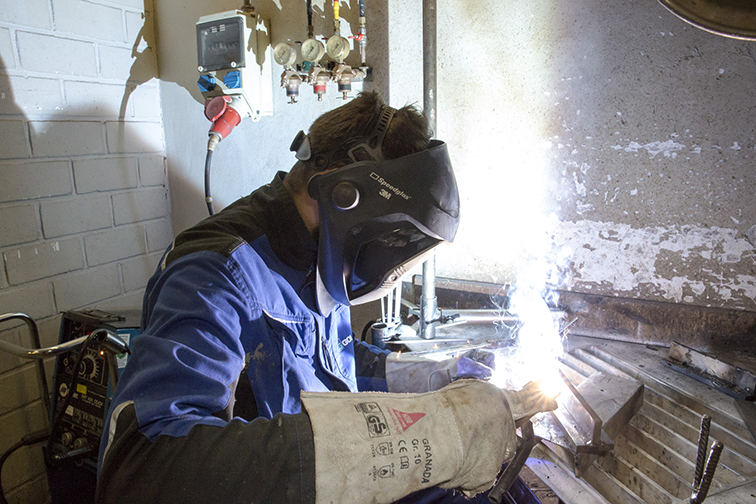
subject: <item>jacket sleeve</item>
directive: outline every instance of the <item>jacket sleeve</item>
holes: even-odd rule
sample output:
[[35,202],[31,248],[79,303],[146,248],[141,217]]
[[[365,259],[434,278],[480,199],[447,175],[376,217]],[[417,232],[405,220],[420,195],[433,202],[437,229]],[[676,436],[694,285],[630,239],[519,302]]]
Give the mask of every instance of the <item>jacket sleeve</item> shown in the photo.
[[355,364],[357,380],[357,384],[359,391],[370,391],[387,392],[386,377],[386,356],[391,352],[361,341],[357,341],[354,345]]
[[100,451],[97,497],[99,503],[204,503],[208,502],[241,503],[314,503],[314,447],[311,427],[306,414],[278,415],[271,420],[259,419],[249,422],[232,418],[234,394],[246,351],[240,342],[254,339],[244,331],[252,331],[259,316],[251,302],[248,283],[230,260],[220,254],[198,253],[176,261],[150,283],[145,300],[145,320],[149,321],[141,335],[134,339],[134,352],[120,379],[104,430]]

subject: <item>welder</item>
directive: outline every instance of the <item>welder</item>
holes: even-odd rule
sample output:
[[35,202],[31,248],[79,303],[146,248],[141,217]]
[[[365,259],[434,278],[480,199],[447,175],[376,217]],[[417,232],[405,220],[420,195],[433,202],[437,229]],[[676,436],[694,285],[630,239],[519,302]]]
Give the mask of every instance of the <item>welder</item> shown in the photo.
[[378,299],[388,292],[412,266],[425,260],[436,246],[453,240],[459,224],[459,195],[445,143],[429,139],[427,119],[411,105],[397,110],[385,105],[376,93],[363,93],[349,103],[320,116],[305,135],[302,131],[291,145],[297,159],[289,173],[279,172],[268,184],[178,235],[166,252],[144,293],[141,335],[134,340],[134,352],[117,386],[100,449],[97,500],[103,503],[368,503],[413,502],[460,502],[490,487],[503,463],[514,455],[516,421],[556,406],[531,386],[518,392],[500,390],[483,379],[491,369],[468,355],[440,362],[400,356],[353,339],[349,306]]

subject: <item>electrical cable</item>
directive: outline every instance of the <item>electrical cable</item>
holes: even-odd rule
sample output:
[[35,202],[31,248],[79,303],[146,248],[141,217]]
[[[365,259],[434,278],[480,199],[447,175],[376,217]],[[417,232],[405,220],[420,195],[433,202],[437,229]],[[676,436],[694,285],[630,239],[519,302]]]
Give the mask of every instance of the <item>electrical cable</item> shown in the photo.
[[213,149],[208,149],[207,152],[205,164],[204,180],[205,188],[205,200],[208,210],[210,216],[214,215],[214,211],[212,202],[212,198],[210,188],[210,174],[211,162],[213,153]]
[[14,452],[23,447],[37,444],[46,440],[49,435],[49,429],[43,429],[27,435],[18,442],[5,451],[0,458],[0,504],[8,504],[1,484],[2,478],[2,469],[6,461]]

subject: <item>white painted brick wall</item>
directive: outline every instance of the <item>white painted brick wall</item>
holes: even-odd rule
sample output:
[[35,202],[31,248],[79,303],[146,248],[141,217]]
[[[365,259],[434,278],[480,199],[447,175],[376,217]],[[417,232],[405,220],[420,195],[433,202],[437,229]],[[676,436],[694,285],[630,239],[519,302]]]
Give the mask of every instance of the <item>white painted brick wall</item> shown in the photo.
[[0,114],[19,114],[19,108],[22,114],[56,114],[63,110],[64,104],[59,81],[54,79],[16,76],[8,76],[7,82],[2,83],[8,88],[1,91],[7,94],[7,98],[0,100]]
[[0,27],[0,61],[0,68],[7,68],[12,69],[15,65],[11,40],[10,31],[9,29]]
[[84,260],[81,246],[81,242],[79,238],[56,240],[8,250],[3,253],[7,270],[9,282],[12,286],[84,268]]
[[39,320],[51,316],[57,312],[53,304],[52,289],[50,282],[35,282],[12,288],[3,289],[0,293],[0,307],[2,307],[2,313],[19,312],[25,313],[34,319]]
[[112,214],[110,204],[110,198],[106,195],[99,195],[94,197],[87,197],[77,196],[63,200],[51,202],[41,202],[40,209],[44,238],[54,238],[83,232],[103,229],[112,226]]
[[24,122],[17,120],[0,120],[0,159],[24,158],[29,157],[29,148],[26,135]]
[[140,153],[159,152],[163,144],[163,130],[161,124],[156,122],[118,122],[112,121],[106,123],[108,152],[113,153]]
[[19,59],[21,68],[26,70],[46,73],[93,77],[98,75],[95,43],[68,39],[58,36],[44,35],[22,31],[18,31],[16,35],[18,42]]
[[66,311],[85,307],[104,299],[117,296],[120,292],[119,276],[117,264],[113,263],[96,268],[90,268],[80,273],[58,276],[53,282],[56,304],[61,311]]
[[136,222],[159,218],[167,216],[169,211],[168,206],[167,191],[164,187],[154,189],[150,189],[139,191],[132,191],[113,195],[113,206],[116,225]]
[[0,247],[16,245],[33,241],[39,238],[39,234],[37,228],[37,211],[35,205],[28,204],[8,207],[0,207]]
[[105,232],[96,233],[85,237],[85,247],[87,258],[87,263],[90,267],[146,253],[146,247],[143,226],[129,226],[116,228]]
[[35,157],[70,156],[76,155],[99,154],[105,153],[101,123],[92,121],[35,121],[30,123],[32,151]]
[[22,163],[0,163],[0,171],[3,181],[0,185],[0,201],[4,202],[65,195],[72,193],[73,189],[71,178],[70,161],[35,162],[30,160]]
[[[144,0],[0,0],[0,225],[0,313],[25,312],[37,321],[43,346],[57,344],[61,311],[86,307],[114,310],[140,308],[145,283],[172,238],[164,162],[163,134],[155,50],[147,42],[155,40]],[[41,408],[34,367],[30,362],[0,354],[0,449],[44,423],[44,415],[37,421],[28,416]],[[39,446],[20,450],[6,463],[3,472],[3,488],[10,503],[50,501],[43,462]],[[25,345],[31,345],[25,325],[0,327],[0,338]],[[45,361],[51,381],[55,359]]]
[[11,0],[2,0],[0,3],[0,22],[18,24],[27,27],[46,29],[51,28],[51,18],[49,8],[48,0],[25,0],[22,2]]
[[141,255],[132,259],[125,260],[120,263],[122,273],[124,290],[127,292],[140,289],[144,286],[155,271],[162,257],[162,252],[149,255]]
[[160,219],[162,220],[155,221],[145,224],[145,228],[147,239],[147,245],[150,252],[158,251],[162,252],[172,243],[172,230],[170,219]]
[[82,194],[98,191],[109,191],[136,188],[138,183],[136,158],[127,157],[119,157],[117,158],[107,158],[85,159],[74,161],[74,177],[77,193]]
[[[64,85],[66,100],[66,113],[73,115],[99,116],[108,117],[117,117],[121,109],[124,95],[124,89],[122,85],[116,85],[77,81],[67,81]],[[129,111],[133,108],[130,99],[126,106]],[[129,112],[126,117],[130,117],[134,114]]]
[[166,175],[164,159],[163,157],[151,156],[149,157],[143,157],[139,159],[139,180],[143,186],[153,186],[164,185],[166,182]]
[[56,31],[86,37],[118,42],[124,42],[123,33],[122,10],[110,7],[77,0],[52,0],[52,6],[55,17]]

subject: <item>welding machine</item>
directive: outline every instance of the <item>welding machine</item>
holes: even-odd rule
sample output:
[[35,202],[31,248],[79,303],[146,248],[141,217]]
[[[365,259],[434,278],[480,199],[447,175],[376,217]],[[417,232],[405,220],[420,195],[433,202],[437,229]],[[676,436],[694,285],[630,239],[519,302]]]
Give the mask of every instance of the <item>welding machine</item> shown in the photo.
[[[94,502],[97,460],[102,431],[118,375],[126,365],[128,353],[116,354],[106,343],[94,338],[85,338],[84,343],[57,357],[54,370],[50,412],[50,438],[44,450],[49,488],[54,504],[85,503]],[[61,318],[59,344],[64,344],[104,329],[114,333],[131,349],[133,338],[139,334],[139,311],[110,313],[99,310],[66,311]]]

